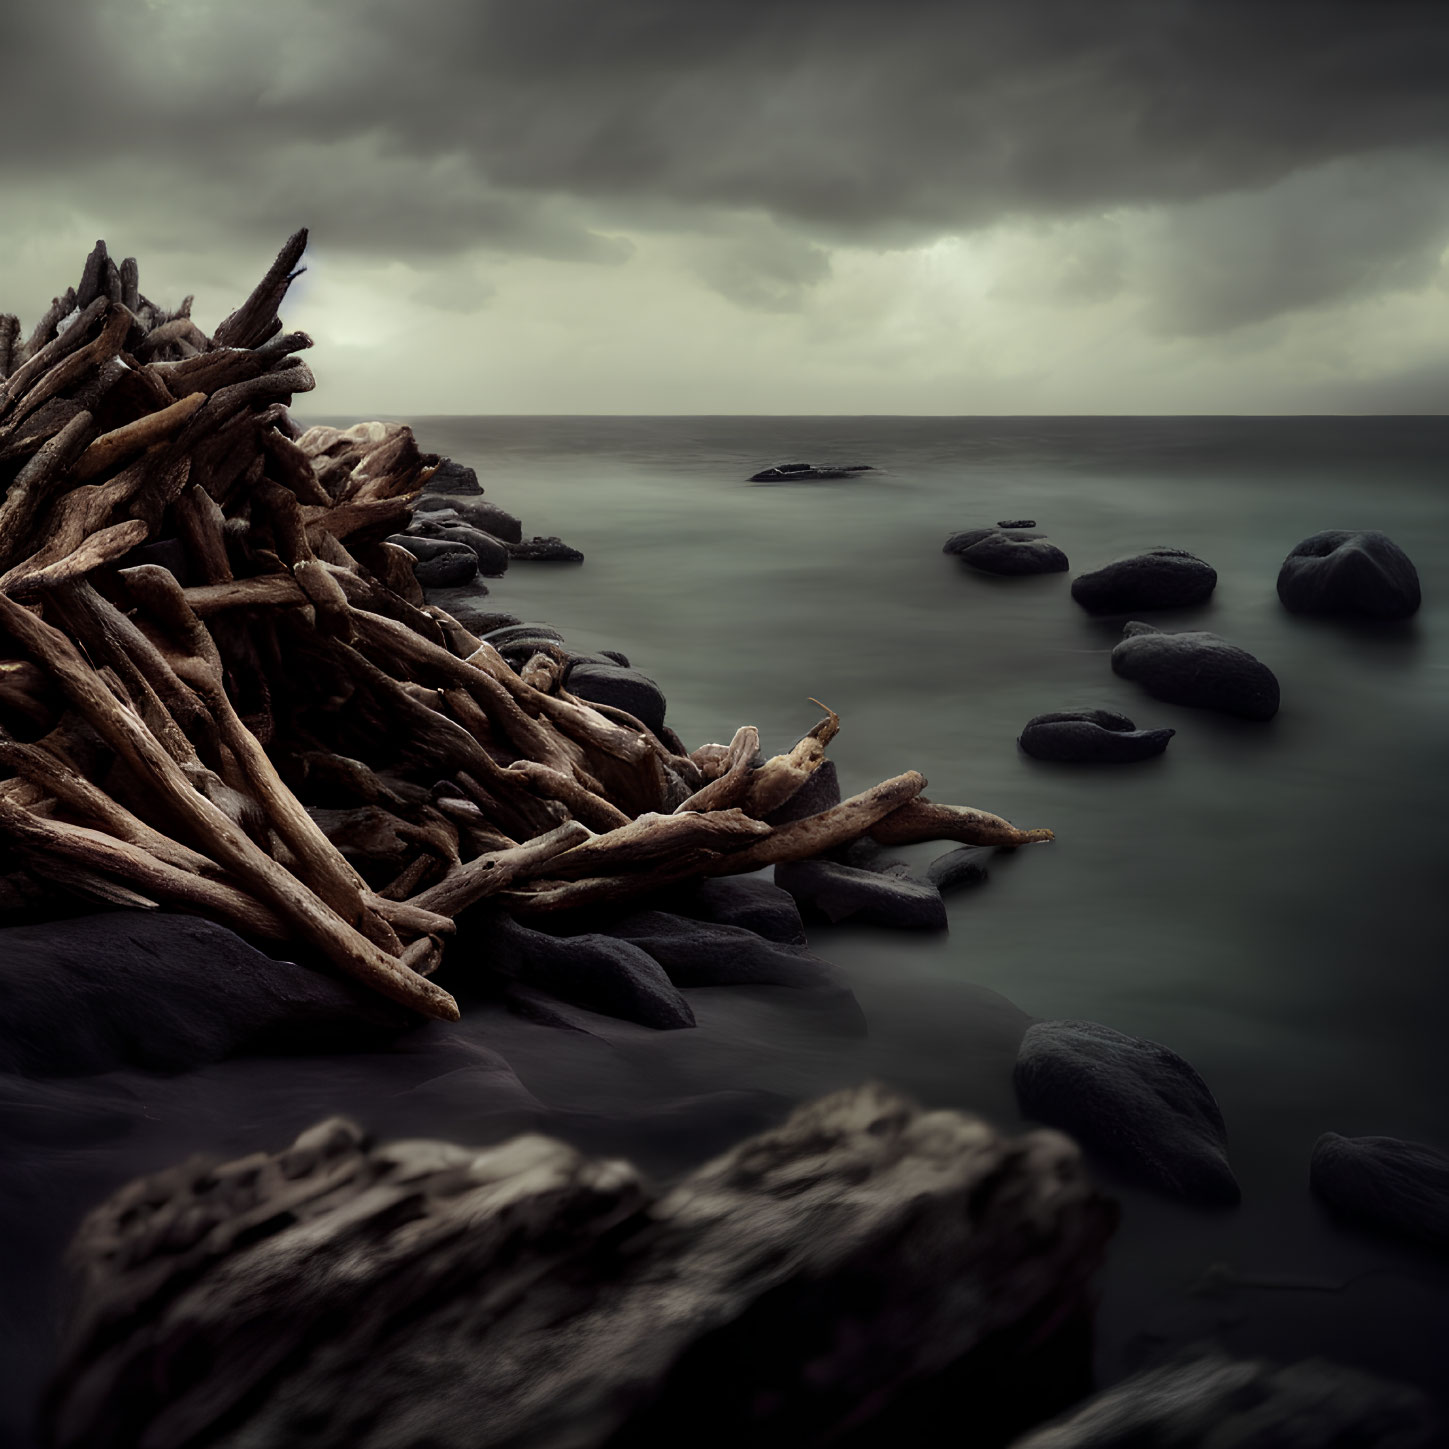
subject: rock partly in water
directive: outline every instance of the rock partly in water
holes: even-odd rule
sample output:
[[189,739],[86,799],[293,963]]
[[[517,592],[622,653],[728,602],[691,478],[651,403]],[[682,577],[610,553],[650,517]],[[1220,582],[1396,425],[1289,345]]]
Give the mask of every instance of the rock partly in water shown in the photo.
[[790,944],[805,944],[806,937],[798,906],[792,896],[778,886],[758,876],[734,876],[704,879],[679,905],[679,910],[689,916],[723,925],[744,928],[772,941]]
[[422,518],[444,510],[453,512],[465,523],[505,543],[517,543],[522,541],[522,525],[520,520],[497,505],[483,498],[451,497],[444,503],[424,499],[415,511],[414,518]]
[[479,570],[485,577],[500,577],[506,572],[509,561],[508,546],[501,541],[465,522],[461,518],[447,519],[436,515],[426,520],[415,520],[409,531],[415,537],[444,541],[469,548],[478,559]]
[[750,476],[749,482],[789,482],[846,478],[865,471],[872,471],[871,465],[815,465],[807,463],[785,463],[772,466]]
[[1398,545],[1381,532],[1332,530],[1314,534],[1295,546],[1283,563],[1277,581],[1277,592],[1284,607],[1295,613],[1357,616],[1381,620],[1409,618],[1421,605],[1420,581],[1413,563]]
[[583,562],[584,553],[565,543],[557,536],[536,536],[522,541],[507,543],[510,559],[526,561]]
[[1072,580],[1071,595],[1080,606],[1097,613],[1128,613],[1139,610],[1183,607],[1202,603],[1212,595],[1217,581],[1216,571],[1204,561],[1181,549],[1155,548],[1138,555],[1120,559]]
[[565,685],[569,692],[584,700],[612,706],[633,716],[651,730],[657,731],[665,723],[666,701],[656,681],[640,671],[611,664],[598,664],[585,661],[570,665],[565,675]]
[[455,495],[481,495],[483,491],[479,483],[475,470],[446,458],[422,487],[424,494]]
[[1090,1283],[1115,1224],[1115,1208],[1087,1182],[1077,1149],[1054,1132],[1007,1138],[960,1112],[923,1110],[878,1086],[829,1095],[706,1164],[661,1196],[626,1162],[591,1159],[563,1143],[530,1134],[481,1151],[423,1139],[374,1146],[353,1124],[333,1118],[306,1131],[286,1150],[226,1163],[204,1157],[129,1184],[84,1220],[73,1250],[80,1292],[45,1414],[49,1449],[307,1444],[308,1449],[486,1449],[674,1444],[775,1448],[831,1442],[869,1422],[888,1433],[934,1394],[936,1411],[969,1403],[973,1443],[999,1446],[1080,1396],[1090,1381]]
[[1437,1422],[1427,1398],[1416,1389],[1312,1359],[1283,1368],[1264,1361],[1234,1360],[1214,1351],[1142,1373],[1103,1391],[1066,1416],[1018,1441],[1011,1449],[1352,1449],[1426,1449],[1436,1441]]
[[245,1052],[376,1044],[386,1035],[413,1023],[408,1014],[310,968],[267,956],[224,927],[196,917],[157,912],[121,911],[0,930],[0,1070],[32,1076],[81,1076],[127,1067],[167,1073],[189,1070]]
[[940,892],[985,882],[989,877],[988,861],[995,853],[994,847],[969,846],[963,845],[934,858],[929,864],[925,873],[927,878]]
[[1104,709],[1086,709],[1038,715],[1029,721],[1018,738],[1019,747],[1034,758],[1058,762],[1085,763],[1116,763],[1133,762],[1161,755],[1175,733],[1174,729],[1138,730],[1128,717]]
[[1017,520],[1006,520],[998,521],[997,527],[1007,530],[1035,529],[1038,525],[1035,519],[1019,519]]
[[1226,1158],[1226,1126],[1210,1089],[1189,1063],[1166,1047],[1089,1021],[1057,1020],[1034,1023],[1023,1036],[1013,1077],[1023,1113],[1069,1133],[1139,1182],[1186,1200],[1209,1205],[1237,1204],[1240,1190]]
[[1004,576],[1022,576],[1066,571],[1070,567],[1068,557],[1057,547],[1038,535],[995,528],[984,528],[961,532],[952,536],[943,547],[943,552],[955,554],[967,565],[981,571]]
[[1122,639],[1111,652],[1113,672],[1143,685],[1153,696],[1171,703],[1216,710],[1252,720],[1268,720],[1278,712],[1280,696],[1278,680],[1269,668],[1248,652],[1207,631],[1164,632],[1137,620],[1125,625]]
[[520,925],[501,911],[487,918],[481,938],[489,970],[567,1002],[604,1014],[658,1029],[686,1028],[695,1026],[694,1013],[656,961],[646,952],[624,940],[593,933],[563,939]]
[[947,927],[947,914],[940,892],[932,882],[913,877],[904,867],[889,866],[879,872],[822,858],[775,865],[775,882],[794,897],[804,912],[821,916],[833,923],[847,920],[889,927],[922,930],[941,930]]
[[449,544],[445,550],[425,559],[420,559],[414,570],[417,582],[425,588],[438,588],[457,587],[471,583],[478,575],[478,557],[472,549],[458,544]]
[[481,640],[491,633],[499,629],[520,624],[524,621],[519,616],[506,612],[481,609],[465,600],[450,605],[449,611],[455,619]]
[[1449,1254],[1449,1155],[1427,1145],[1386,1137],[1349,1138],[1330,1131],[1317,1141],[1311,1158],[1310,1181],[1312,1190],[1340,1217],[1353,1224]]

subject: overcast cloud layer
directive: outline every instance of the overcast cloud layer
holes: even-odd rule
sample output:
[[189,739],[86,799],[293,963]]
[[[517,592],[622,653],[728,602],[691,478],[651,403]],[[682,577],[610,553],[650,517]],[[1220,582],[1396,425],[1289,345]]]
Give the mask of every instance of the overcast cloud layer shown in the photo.
[[0,0],[0,81],[8,120],[0,160],[0,306],[32,319],[68,283],[96,236],[141,261],[143,287],[164,302],[194,291],[203,324],[220,319],[296,225],[312,227],[311,267],[287,313],[317,337],[315,411],[954,412],[1443,411],[1449,389],[1449,8],[1440,3],[1224,0],[450,0]]

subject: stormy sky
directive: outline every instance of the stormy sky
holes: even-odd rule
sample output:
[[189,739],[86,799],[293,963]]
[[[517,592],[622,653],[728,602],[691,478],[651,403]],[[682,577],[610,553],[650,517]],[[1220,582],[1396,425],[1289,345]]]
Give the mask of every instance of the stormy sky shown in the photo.
[[252,285],[288,232],[309,225],[313,244],[284,315],[315,336],[313,413],[927,413],[1444,412],[1449,392],[1449,7],[1436,0],[401,0],[0,0],[0,306],[30,323],[78,273],[94,239],[140,260],[142,289],[164,304],[194,292],[196,317],[210,329]]

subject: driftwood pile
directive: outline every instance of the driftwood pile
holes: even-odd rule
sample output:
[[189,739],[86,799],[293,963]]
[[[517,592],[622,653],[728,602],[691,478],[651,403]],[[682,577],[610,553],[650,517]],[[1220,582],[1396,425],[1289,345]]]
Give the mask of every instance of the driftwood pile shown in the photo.
[[431,980],[459,911],[488,895],[525,914],[624,899],[672,882],[808,858],[868,835],[884,845],[939,838],[1008,847],[1051,838],[979,811],[926,802],[923,777],[910,771],[805,818],[772,824],[820,765],[839,720],[831,712],[789,752],[761,762],[755,728],[693,751],[617,709],[581,702],[562,687],[564,657],[538,653],[519,670],[422,595],[408,553],[384,540],[405,526],[420,490],[439,463],[398,423],[298,430],[286,411],[292,395],[313,388],[305,333],[284,331],[277,312],[307,242],[305,230],[291,237],[251,296],[208,337],[182,308],[168,313],[140,294],[135,260],[116,265],[99,242],[77,287],[56,300],[26,342],[14,316],[0,316],[0,820],[0,907],[46,908],[58,892],[149,909],[162,905],[205,915],[252,937],[308,943],[341,970],[427,1016],[456,1019],[455,1000]]

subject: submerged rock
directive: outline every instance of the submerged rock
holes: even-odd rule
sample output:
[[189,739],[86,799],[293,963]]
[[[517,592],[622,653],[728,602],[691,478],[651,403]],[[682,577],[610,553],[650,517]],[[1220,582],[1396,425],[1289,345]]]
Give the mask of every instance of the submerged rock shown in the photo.
[[1429,1146],[1388,1137],[1349,1138],[1330,1132],[1320,1137],[1311,1156],[1310,1187],[1337,1215],[1356,1225],[1410,1241],[1443,1252],[1449,1252],[1449,1155]]
[[1405,619],[1417,611],[1421,602],[1420,580],[1413,563],[1398,545],[1381,532],[1332,530],[1315,534],[1296,545],[1283,563],[1276,583],[1281,603],[1293,613],[1351,615],[1383,620]]
[[1090,709],[1038,715],[1028,722],[1018,739],[1021,750],[1035,758],[1059,762],[1088,763],[1116,763],[1133,762],[1161,755],[1176,731],[1169,728],[1145,731],[1137,729],[1130,718],[1107,710]]
[[307,1445],[311,1449],[495,1449],[524,1445],[595,1449],[626,1444],[804,1446],[832,1440],[937,1390],[945,1404],[970,1404],[973,1442],[1000,1444],[1075,1399],[1090,1381],[1089,1284],[1115,1223],[1114,1207],[1088,1184],[1076,1148],[1053,1132],[1006,1139],[979,1120],[951,1111],[924,1112],[883,1088],[870,1085],[823,1098],[711,1161],[661,1196],[625,1162],[594,1160],[559,1142],[530,1134],[481,1151],[422,1139],[377,1146],[339,1118],[309,1128],[286,1150],[223,1163],[205,1157],[131,1183],[85,1219],[72,1250],[81,1288],[45,1417],[51,1449],[120,1449],[124,1445]]
[[193,1069],[246,1051],[315,1050],[332,1046],[373,1044],[392,1031],[413,1023],[410,1015],[313,969],[267,956],[225,928],[202,918],[159,912],[119,911],[0,930],[0,1070],[32,1076],[81,1076],[127,1067],[167,1073]]
[[557,536],[537,536],[518,542],[511,542],[506,545],[510,559],[528,561],[552,561],[583,562],[584,553],[566,544]]
[[1279,681],[1269,668],[1248,652],[1207,631],[1163,632],[1148,624],[1133,620],[1124,627],[1123,637],[1110,654],[1113,672],[1142,684],[1153,696],[1171,703],[1216,710],[1253,720],[1269,720],[1279,711]]
[[1325,1362],[1310,1360],[1284,1367],[1253,1360],[1234,1360],[1214,1351],[1142,1373],[1102,1391],[1063,1418],[1018,1440],[1012,1449],[1351,1449],[1426,1449],[1436,1438],[1436,1420],[1427,1398],[1417,1390]]
[[939,891],[930,881],[917,879],[892,866],[878,872],[824,858],[777,864],[775,868],[775,882],[794,896],[801,908],[837,923],[844,920],[903,929],[940,930],[947,928],[947,914]]
[[1070,566],[1068,558],[1061,550],[1038,535],[992,528],[965,531],[951,536],[943,547],[943,552],[956,554],[970,567],[989,573],[1006,576],[1030,575],[1066,571]]
[[1139,610],[1184,607],[1200,603],[1212,596],[1218,577],[1213,567],[1185,550],[1157,547],[1143,553],[1118,560],[1073,579],[1071,591],[1074,600],[1089,611],[1103,613],[1127,613]]
[[1209,1088],[1189,1063],[1166,1047],[1089,1021],[1059,1020],[1034,1023],[1023,1036],[1013,1077],[1023,1113],[1067,1132],[1138,1181],[1184,1199],[1210,1205],[1237,1204],[1241,1193],[1227,1160],[1225,1123]]

